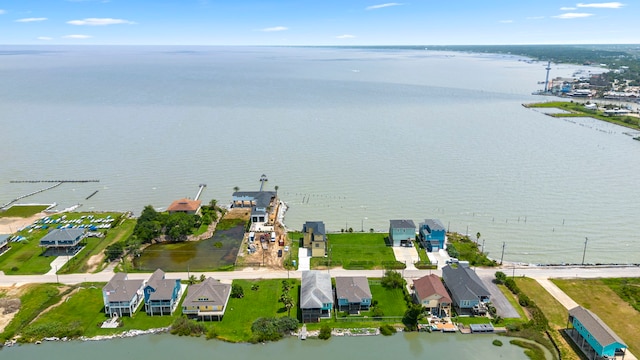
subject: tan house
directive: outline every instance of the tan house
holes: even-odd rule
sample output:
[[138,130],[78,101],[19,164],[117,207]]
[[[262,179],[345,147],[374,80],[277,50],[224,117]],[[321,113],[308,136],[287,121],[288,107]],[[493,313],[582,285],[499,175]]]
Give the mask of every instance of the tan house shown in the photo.
[[190,214],[199,214],[201,209],[201,200],[193,200],[184,198],[183,199],[175,200],[166,210],[170,213],[176,213],[180,212]]
[[450,312],[452,301],[441,279],[436,275],[431,274],[415,280],[413,281],[414,289],[414,298],[416,302],[420,304],[434,315],[439,316],[445,316],[451,314]]
[[221,320],[225,312],[226,308],[231,292],[231,285],[222,283],[212,278],[208,278],[201,283],[192,285],[188,287],[187,294],[182,306],[183,314],[191,318],[197,318],[201,320]]
[[320,221],[307,221],[303,226],[303,247],[311,250],[311,257],[323,257],[327,255],[327,237],[324,223]]

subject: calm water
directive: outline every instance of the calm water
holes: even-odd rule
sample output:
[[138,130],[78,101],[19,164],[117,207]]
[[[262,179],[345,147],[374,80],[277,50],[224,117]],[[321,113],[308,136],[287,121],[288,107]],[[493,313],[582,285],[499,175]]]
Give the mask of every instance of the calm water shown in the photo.
[[[522,349],[508,344],[509,338],[487,335],[435,334],[413,333],[411,334],[398,334],[388,338],[379,336],[339,338],[335,337],[326,342],[318,340],[301,341],[295,338],[262,345],[232,344],[195,338],[189,338],[166,335],[143,336],[134,338],[95,342],[47,343],[40,345],[31,345],[0,350],[3,360],[50,359],[85,360],[89,353],[93,360],[146,358],[145,359],[169,360],[186,357],[225,358],[241,360],[270,359],[299,359],[318,360],[333,359],[337,360],[368,359],[505,359],[514,360],[527,359]],[[505,345],[501,347],[493,346],[492,341],[498,337]]]
[[[42,184],[9,184],[10,179],[101,179],[99,184],[67,184],[33,197],[27,202],[58,202],[61,208],[82,202],[82,210],[132,210],[138,214],[147,203],[163,209],[178,197],[195,196],[199,183],[209,184],[202,197],[228,203],[235,185],[242,190],[258,190],[260,174],[268,174],[268,188],[278,185],[280,196],[291,206],[285,220],[290,228],[299,229],[306,220],[324,220],[329,230],[387,229],[389,219],[408,218],[417,222],[435,216],[452,230],[482,234],[487,252],[497,258],[505,241],[505,260],[539,263],[581,261],[584,242],[588,236],[587,262],[640,263],[639,224],[640,143],[623,134],[622,128],[582,118],[572,122],[555,119],[522,107],[521,103],[548,100],[530,95],[545,77],[544,64],[519,61],[515,57],[407,50],[306,48],[251,48],[64,47],[30,48],[2,47],[0,53],[0,140],[1,144],[0,203],[46,186]],[[551,76],[571,75],[576,67],[554,65]],[[84,198],[99,189],[89,201]]]

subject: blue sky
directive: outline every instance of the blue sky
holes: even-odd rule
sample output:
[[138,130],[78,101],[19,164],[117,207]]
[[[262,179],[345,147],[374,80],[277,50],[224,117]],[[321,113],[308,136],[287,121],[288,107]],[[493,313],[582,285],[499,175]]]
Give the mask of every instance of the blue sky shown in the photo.
[[0,44],[82,44],[165,45],[359,45],[536,44],[587,44],[640,43],[640,2],[636,0],[623,2],[577,2],[569,0],[462,0],[445,1],[415,0],[394,2],[351,0],[0,0]]

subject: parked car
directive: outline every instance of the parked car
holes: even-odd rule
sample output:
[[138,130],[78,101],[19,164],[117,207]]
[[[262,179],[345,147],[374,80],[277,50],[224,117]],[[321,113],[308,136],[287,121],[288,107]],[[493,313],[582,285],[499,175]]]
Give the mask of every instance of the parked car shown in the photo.
[[282,249],[279,249],[278,252],[278,257],[282,257],[283,251],[282,253]]
[[285,252],[288,252],[289,250],[289,246],[285,246],[284,249]]
[[456,258],[451,258],[447,259],[445,263],[448,264],[458,264],[459,262],[460,261]]

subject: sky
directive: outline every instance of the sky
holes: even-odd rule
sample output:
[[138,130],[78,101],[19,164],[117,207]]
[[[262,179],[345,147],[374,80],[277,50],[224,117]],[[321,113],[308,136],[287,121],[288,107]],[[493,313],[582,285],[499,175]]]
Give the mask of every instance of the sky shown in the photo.
[[624,2],[577,2],[569,0],[414,0],[395,2],[356,0],[0,0],[0,44],[179,45],[495,45],[518,44],[640,44],[640,0],[628,0]]

